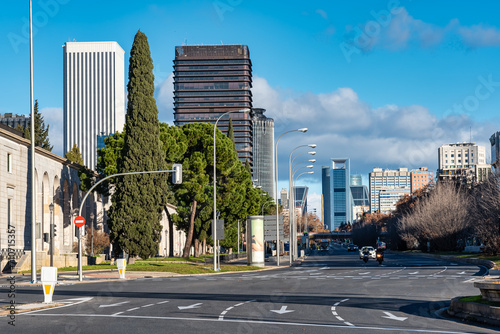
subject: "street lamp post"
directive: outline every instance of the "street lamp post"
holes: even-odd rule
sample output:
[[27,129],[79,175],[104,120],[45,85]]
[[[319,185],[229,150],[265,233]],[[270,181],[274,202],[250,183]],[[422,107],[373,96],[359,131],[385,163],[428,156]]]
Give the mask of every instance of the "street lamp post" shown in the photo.
[[[298,149],[303,147],[307,147],[316,148],[317,144],[310,144],[306,145],[300,145],[292,150],[289,156],[289,187],[290,191],[289,202],[289,220],[290,230],[289,234],[290,240],[290,254],[289,265],[291,266],[293,262],[293,258],[297,256],[295,243],[296,239],[296,228],[294,224],[295,202],[294,198],[295,198],[294,190],[292,187],[292,155],[294,151]],[[317,152],[308,152],[308,154],[315,155]]]
[[[295,183],[298,178],[302,175],[307,174],[314,174],[314,171],[306,171],[301,173],[296,177],[294,178],[293,182],[293,186],[295,189]],[[311,168],[313,167],[311,164],[310,166],[304,167],[303,168]],[[306,214],[306,220],[307,218],[307,212]],[[301,231],[302,231],[301,227],[300,230]],[[302,168],[298,168],[301,169],[302,169]]]
[[276,215],[276,219],[277,237],[276,241],[277,255],[277,265],[279,268],[280,262],[280,257],[279,252],[280,248],[279,231],[279,217],[278,194],[278,153],[277,155],[278,147],[278,143],[282,136],[288,133],[297,131],[303,133],[307,132],[308,128],[299,128],[301,129],[291,130],[287,131],[280,135],[280,136],[277,140],[275,146],[275,195]]
[[50,238],[50,265],[52,268],[53,264],[54,246],[54,220],[53,216],[54,210],[54,205],[52,202],[50,205],[49,203],[50,217],[50,234],[49,232]]
[[217,261],[218,255],[216,229],[217,216],[216,203],[216,136],[217,124],[221,118],[227,114],[234,112],[242,113],[246,113],[250,112],[250,109],[242,109],[240,110],[229,111],[220,115],[217,119],[214,125],[213,140],[213,185],[214,191],[213,189],[214,194],[213,203],[213,215],[212,232],[214,244],[214,253],[213,270],[217,272]]
[[94,224],[94,220],[95,216],[93,212],[91,212],[90,215],[91,231],[91,254],[92,258],[94,256],[93,247],[93,240]]

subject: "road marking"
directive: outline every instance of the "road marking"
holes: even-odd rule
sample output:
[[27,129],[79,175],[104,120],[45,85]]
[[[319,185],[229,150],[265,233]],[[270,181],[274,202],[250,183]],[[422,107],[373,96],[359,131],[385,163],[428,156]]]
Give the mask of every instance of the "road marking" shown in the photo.
[[197,304],[193,304],[188,306],[178,306],[179,310],[191,309],[195,308],[199,308],[203,303],[195,303]]
[[366,272],[362,273],[357,273],[360,275],[366,275],[371,273],[369,272]]
[[109,307],[113,307],[122,305],[131,302],[129,301],[123,301],[125,302],[121,302],[113,304],[104,305],[100,305],[99,308]]
[[457,274],[462,275],[466,274],[466,272],[464,271],[461,272]]
[[412,275],[417,274],[419,273],[417,270],[416,272],[410,273],[408,274]]
[[114,316],[119,315],[125,312],[119,312],[112,315]]
[[[65,307],[77,305],[91,300],[94,297],[83,297],[79,298],[74,298],[57,301],[53,301],[56,302],[65,303],[65,305],[54,307],[49,309],[52,310]],[[36,310],[22,313],[16,315],[20,315],[23,314],[23,315],[35,313],[48,310],[48,309],[39,309],[41,310]],[[71,301],[77,301],[72,303]]]
[[235,307],[241,306],[248,303],[256,301],[257,300],[250,300],[248,301],[242,302],[229,307],[220,314],[218,320],[220,321],[224,320],[224,317],[226,313]]
[[126,311],[128,312],[140,309],[140,307],[134,307],[136,308],[132,308]]
[[154,306],[154,304],[149,304],[147,305],[146,305],[140,307],[146,308],[147,307]]
[[405,320],[409,318],[405,317],[399,317],[389,312],[382,312],[387,315],[381,317],[386,318],[392,320],[404,321]]
[[[426,329],[399,328],[389,327],[361,326],[352,326],[329,324],[306,323],[262,320],[236,319],[224,320],[227,322],[243,324],[259,324],[269,326],[278,325],[298,327],[298,326],[305,327],[332,328],[340,328],[345,330],[350,329],[358,331],[362,330],[365,332],[373,331],[392,332],[432,333],[441,334],[469,334],[466,332],[460,332],[426,328]],[[66,314],[46,314],[40,313],[38,314],[33,314],[34,316],[59,317],[63,316],[68,317],[100,317],[121,318],[125,319],[130,318],[141,320],[154,320],[181,321],[192,322],[196,321],[201,322],[217,322],[219,319],[209,318],[191,318],[156,316],[147,316],[117,315],[117,316],[102,314],[80,314],[76,313]],[[19,316],[23,315],[28,313],[21,313],[16,315]],[[55,308],[51,308],[52,311]]]
[[271,310],[269,311],[274,312],[279,314],[283,314],[287,313],[294,312],[294,310],[287,310],[287,306],[282,306],[280,310]]
[[163,301],[161,302],[156,303],[158,304],[162,304],[170,302],[168,301]]

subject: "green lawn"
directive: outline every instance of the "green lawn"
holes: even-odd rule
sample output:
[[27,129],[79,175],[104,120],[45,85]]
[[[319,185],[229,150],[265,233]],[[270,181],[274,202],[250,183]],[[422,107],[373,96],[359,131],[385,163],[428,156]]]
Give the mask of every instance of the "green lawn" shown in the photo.
[[493,302],[483,299],[481,295],[477,295],[479,296],[472,296],[460,298],[460,301],[463,302],[472,302],[479,303],[496,307],[500,307],[500,302]]
[[[138,260],[133,264],[127,265],[126,270],[131,271],[170,272],[180,274],[196,274],[213,273],[213,263],[209,260],[205,265],[204,259],[196,258],[185,259],[181,258],[169,258],[165,259],[159,258],[158,259]],[[220,272],[248,271],[262,269],[261,267],[238,265],[222,264]],[[83,266],[83,271],[92,270],[117,270],[116,264],[112,266],[108,263],[104,263],[96,265]],[[58,268],[58,272],[62,272],[77,271],[77,267],[65,267],[61,268]],[[31,273],[27,271],[23,273]]]

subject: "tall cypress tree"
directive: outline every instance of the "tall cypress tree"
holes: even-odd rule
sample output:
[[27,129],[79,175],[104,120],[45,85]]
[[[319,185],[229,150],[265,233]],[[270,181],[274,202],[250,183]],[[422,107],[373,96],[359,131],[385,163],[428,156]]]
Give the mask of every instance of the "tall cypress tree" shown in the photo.
[[[148,41],[144,33],[139,30],[135,37],[130,54],[129,67],[128,100],[123,151],[117,167],[119,173],[127,172],[154,171],[165,169],[165,157],[160,140],[159,131],[158,111],[154,97],[154,83],[153,66]],[[112,199],[113,203],[109,213],[110,238],[117,257],[121,251],[127,252],[131,258],[139,255],[143,259],[157,254],[162,229],[160,222],[166,188],[167,176],[162,173],[152,174],[127,175],[115,178],[116,189]]]
[[232,121],[232,119],[229,119],[228,132],[227,137],[231,140],[233,144],[233,148],[236,150],[235,140],[234,135],[234,131]]

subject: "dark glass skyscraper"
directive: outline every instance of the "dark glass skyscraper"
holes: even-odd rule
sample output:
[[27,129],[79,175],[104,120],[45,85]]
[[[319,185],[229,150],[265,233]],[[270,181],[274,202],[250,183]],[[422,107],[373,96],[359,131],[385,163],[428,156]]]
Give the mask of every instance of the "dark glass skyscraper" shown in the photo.
[[322,182],[324,213],[324,222],[325,228],[332,231],[339,227],[343,223],[352,223],[351,212],[352,203],[350,189],[350,159],[331,159],[331,164],[322,168]]
[[[175,47],[174,74],[174,124],[179,126],[190,122],[207,122],[214,123],[220,115],[226,112],[252,108],[252,67],[248,47],[244,45],[185,45]],[[252,128],[251,115],[243,113],[230,113],[222,118],[217,125],[220,130],[227,133],[230,117],[232,120],[235,143],[239,159],[243,162],[248,160],[252,165],[253,161],[252,148]]]

